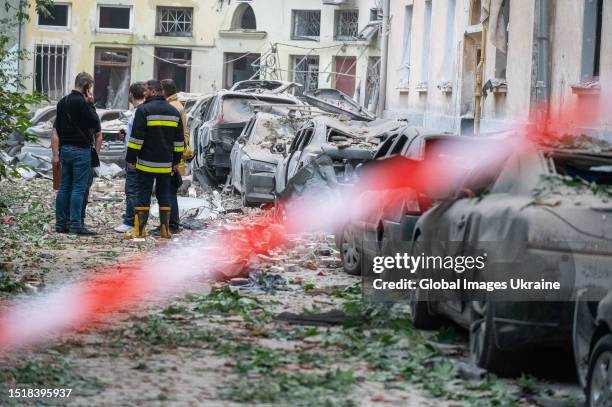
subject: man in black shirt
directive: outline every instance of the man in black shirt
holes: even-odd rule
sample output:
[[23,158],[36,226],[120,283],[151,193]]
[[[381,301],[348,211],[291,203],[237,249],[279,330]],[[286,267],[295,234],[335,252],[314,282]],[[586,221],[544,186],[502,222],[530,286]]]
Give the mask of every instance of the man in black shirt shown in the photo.
[[[77,75],[74,90],[58,102],[56,119],[54,125],[52,140],[53,163],[61,162],[61,184],[56,199],[56,231],[60,233],[70,233],[80,235],[91,235],[95,233],[87,230],[83,224],[82,215],[85,197],[92,173],[91,150],[94,145],[93,132],[100,128],[100,122],[93,106],[93,77],[89,74],[84,72]],[[102,140],[99,132],[95,142],[95,148],[99,152]]]

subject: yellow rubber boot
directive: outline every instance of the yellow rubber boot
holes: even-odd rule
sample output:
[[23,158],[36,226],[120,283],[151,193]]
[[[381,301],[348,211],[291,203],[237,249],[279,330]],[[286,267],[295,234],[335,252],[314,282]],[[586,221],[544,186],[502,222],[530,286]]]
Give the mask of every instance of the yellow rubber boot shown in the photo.
[[147,233],[146,226],[148,221],[149,215],[149,207],[135,207],[134,231],[134,238],[138,239],[142,239],[146,238]]
[[160,234],[162,238],[167,239],[171,239],[171,234],[169,228],[171,209],[171,207],[167,206],[160,206],[159,211],[160,209]]

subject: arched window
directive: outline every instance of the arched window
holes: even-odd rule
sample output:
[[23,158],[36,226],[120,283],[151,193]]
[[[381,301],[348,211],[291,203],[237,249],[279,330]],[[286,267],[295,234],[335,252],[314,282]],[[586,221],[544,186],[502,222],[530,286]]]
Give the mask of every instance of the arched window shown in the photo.
[[235,11],[232,21],[231,30],[256,30],[256,19],[255,14],[251,6],[243,3],[238,6]]

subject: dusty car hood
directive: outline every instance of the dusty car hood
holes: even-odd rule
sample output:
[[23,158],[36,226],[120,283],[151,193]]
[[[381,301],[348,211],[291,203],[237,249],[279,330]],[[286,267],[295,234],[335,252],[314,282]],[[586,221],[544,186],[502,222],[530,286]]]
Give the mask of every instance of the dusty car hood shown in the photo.
[[243,153],[251,159],[251,160],[264,162],[278,165],[283,159],[283,155],[278,153],[273,153],[269,150],[264,149],[253,145],[248,145],[243,148]]

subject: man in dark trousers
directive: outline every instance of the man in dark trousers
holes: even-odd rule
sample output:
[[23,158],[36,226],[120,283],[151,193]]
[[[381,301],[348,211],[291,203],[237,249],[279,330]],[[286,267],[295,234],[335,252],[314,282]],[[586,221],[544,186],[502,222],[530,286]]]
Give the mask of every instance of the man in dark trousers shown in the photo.
[[189,138],[189,133],[186,126],[186,117],[183,104],[178,99],[176,82],[172,79],[163,79],[161,82],[164,94],[168,103],[174,107],[180,113],[184,131],[185,150],[182,155],[181,161],[179,164],[178,172],[175,173],[171,185],[171,209],[170,228],[171,232],[176,234],[180,232],[180,221],[178,201],[178,190],[182,182],[180,177],[185,174],[185,158],[185,154],[188,146]]
[[149,215],[151,196],[155,182],[156,191],[160,212],[160,231],[162,238],[171,238],[169,227],[171,207],[171,180],[173,171],[178,171],[178,165],[185,147],[183,135],[184,130],[179,112],[167,102],[164,96],[161,83],[156,80],[151,80],[146,83],[145,92],[146,101],[135,112],[133,127],[128,146],[126,161],[129,168],[138,170],[138,203],[135,209],[134,238],[146,238],[146,227]]
[[[134,209],[137,203],[138,185],[138,177],[136,169],[131,169],[126,167],[125,189],[126,201],[126,210],[124,216],[124,220],[122,224],[114,228],[115,232],[124,233],[133,231],[134,227],[134,220],[135,214]],[[130,85],[128,96],[128,100],[134,106],[134,111],[128,122],[127,131],[121,131],[119,137],[125,141],[126,149],[130,139],[132,131],[136,109],[144,103],[145,99],[144,94],[145,84],[141,82],[137,82]]]
[[[83,72],[76,76],[74,90],[58,102],[56,118],[52,135],[52,157],[53,163],[61,162],[61,183],[56,199],[56,232],[80,235],[91,235],[96,234],[86,228],[82,220],[84,206],[92,172],[92,148],[94,148],[94,139],[93,132],[100,128],[99,118],[92,106],[93,100],[93,78],[90,74]],[[101,137],[96,137],[95,148],[99,152],[102,142]]]

